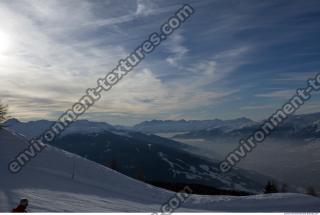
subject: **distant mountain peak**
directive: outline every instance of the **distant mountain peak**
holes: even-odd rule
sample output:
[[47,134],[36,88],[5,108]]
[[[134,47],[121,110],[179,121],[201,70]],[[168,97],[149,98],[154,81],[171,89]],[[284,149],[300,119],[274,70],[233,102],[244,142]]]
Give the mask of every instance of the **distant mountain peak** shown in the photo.
[[179,120],[159,120],[145,121],[135,125],[132,129],[139,131],[152,133],[171,132],[186,132],[212,128],[222,127],[226,127],[236,128],[245,126],[256,123],[253,121],[245,117],[238,118],[229,120],[214,119],[208,120],[187,120],[183,119]]
[[[5,124],[8,127],[13,129],[18,132],[23,134],[30,138],[41,135],[46,129],[50,128],[50,127],[55,121],[44,120],[44,119],[40,120],[25,122],[21,122],[14,118],[6,121]],[[93,122],[85,119],[83,120],[78,120],[76,121],[66,129],[63,134],[74,133],[78,132],[87,133],[97,132],[114,129],[115,128],[111,125],[107,123],[103,122]]]
[[6,124],[15,124],[22,123],[16,118],[10,118],[12,119],[8,119],[5,123]]

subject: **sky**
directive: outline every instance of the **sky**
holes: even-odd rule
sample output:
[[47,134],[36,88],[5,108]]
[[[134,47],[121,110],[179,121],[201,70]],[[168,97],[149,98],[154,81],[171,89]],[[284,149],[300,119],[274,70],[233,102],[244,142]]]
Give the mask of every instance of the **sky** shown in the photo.
[[[10,115],[24,121],[40,119],[54,120],[82,96],[87,88],[96,86],[96,79],[103,77],[115,67],[119,59],[124,58],[155,31],[184,4],[189,4],[197,11],[188,20],[127,76],[110,91],[104,93],[103,98],[82,117],[93,121],[104,121],[114,124],[131,125],[145,120],[158,119],[230,119],[240,117],[246,117],[256,120],[261,120],[269,116],[292,96],[297,88],[306,86],[306,80],[319,72],[320,60],[320,1],[316,0],[270,0],[266,1],[246,0],[237,1],[231,0],[172,1],[144,0],[94,0],[90,1],[72,0],[65,1],[19,0],[5,0],[0,2],[0,100],[9,105]],[[298,113],[318,112],[320,105],[320,95],[314,94],[311,100],[300,109]]]

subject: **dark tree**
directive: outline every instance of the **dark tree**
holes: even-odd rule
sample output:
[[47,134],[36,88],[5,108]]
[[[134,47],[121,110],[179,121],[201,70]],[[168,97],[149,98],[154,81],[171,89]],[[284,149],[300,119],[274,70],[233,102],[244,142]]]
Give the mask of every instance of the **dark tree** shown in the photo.
[[310,186],[306,189],[306,194],[314,196],[318,196],[316,190],[315,191],[314,187]]
[[145,181],[145,177],[143,169],[139,168],[136,175],[136,179],[140,180],[141,181]]
[[114,170],[118,171],[118,164],[117,160],[113,158],[110,162],[108,166],[107,164],[108,167]]
[[6,120],[8,116],[7,117],[8,111],[8,107],[0,102],[0,126],[1,128],[1,124]]
[[272,193],[278,193],[278,189],[276,183],[273,181],[268,181],[267,185],[265,186],[264,191],[265,194]]
[[74,180],[75,179],[76,169],[76,161],[74,157],[73,161],[72,170],[72,179]]
[[289,190],[289,186],[286,184],[282,184],[280,191],[282,193],[287,193]]

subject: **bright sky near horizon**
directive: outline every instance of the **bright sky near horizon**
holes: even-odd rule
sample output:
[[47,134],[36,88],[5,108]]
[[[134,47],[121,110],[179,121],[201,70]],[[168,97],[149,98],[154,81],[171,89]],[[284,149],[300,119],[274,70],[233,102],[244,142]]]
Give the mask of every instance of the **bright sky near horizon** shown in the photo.
[[[125,57],[154,31],[159,31],[160,25],[170,17],[182,5],[187,3],[194,7],[196,12],[186,23],[150,55],[135,69],[110,91],[103,94],[103,98],[82,118],[128,125],[151,119],[210,119],[217,118],[228,119],[243,116],[258,120],[268,116],[294,94],[296,88],[306,86],[306,80],[319,72],[320,58],[320,0],[275,0],[263,1],[249,0],[235,1],[227,0],[179,1],[142,0],[84,1],[77,0],[63,1],[19,0],[12,1],[6,0],[0,2],[0,99],[9,104],[11,115],[22,120],[45,119],[54,119],[80,98],[88,87],[95,87],[97,79],[103,76],[116,66],[118,60]],[[320,106],[320,95],[314,95],[311,101],[301,109],[301,113],[318,111]]]

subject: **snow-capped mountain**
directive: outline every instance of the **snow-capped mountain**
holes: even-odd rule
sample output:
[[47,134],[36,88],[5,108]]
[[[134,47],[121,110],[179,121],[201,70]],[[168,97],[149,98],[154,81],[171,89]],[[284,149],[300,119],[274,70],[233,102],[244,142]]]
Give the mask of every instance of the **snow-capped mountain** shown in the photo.
[[[0,212],[8,212],[15,207],[21,198],[27,198],[29,201],[28,211],[33,212],[151,212],[159,212],[162,205],[170,200],[176,194],[137,181],[101,165],[51,146],[47,146],[47,148],[18,174],[13,175],[7,171],[7,165],[16,154],[28,145],[27,140],[21,136],[5,129],[0,129],[0,170],[1,174],[0,187]],[[233,211],[242,212],[286,212],[315,212],[320,210],[320,199],[306,195],[289,193],[287,194],[273,194],[241,197],[219,196],[205,196],[193,195],[176,211],[183,212]],[[75,173],[73,178],[73,168]]]
[[254,124],[255,122],[247,118],[239,118],[231,120],[222,120],[218,119],[210,120],[181,120],[177,121],[171,120],[158,120],[146,121],[135,125],[132,129],[143,132],[155,133],[170,132],[187,132],[218,127],[237,128]]
[[[279,139],[277,140],[283,139],[287,141],[291,141],[293,143],[303,143],[306,141],[308,142],[312,139],[316,139],[320,138],[320,113],[312,113],[314,114],[294,115],[289,117],[278,127],[274,130],[270,136],[270,138]],[[258,123],[237,128],[235,125],[233,129],[226,129],[222,125],[215,128],[198,130],[189,132],[182,134],[175,135],[174,138],[181,139],[196,139],[198,138],[210,140],[219,140],[238,139],[247,137],[252,134],[259,128],[262,123]]]
[[105,132],[84,134],[76,133],[63,136],[57,139],[52,145],[87,158],[103,165],[109,165],[113,162],[116,162],[116,169],[122,173],[132,177],[138,177],[139,173],[143,175],[143,180],[150,182],[164,182],[206,185],[217,189],[228,190],[233,190],[251,192],[261,192],[265,184],[269,178],[258,174],[254,172],[237,169],[227,174],[220,173],[219,166],[219,162],[215,160],[210,160],[190,153],[184,150],[184,148],[190,148],[189,146],[170,140],[153,135],[147,135],[137,132],[127,132],[125,136],[106,131]]
[[[209,159],[190,153],[192,147],[176,141],[150,134],[145,134],[141,132],[118,130],[108,124],[83,121],[77,121],[60,136],[51,144],[57,147],[89,159],[104,165],[109,165],[113,162],[117,163],[118,171],[128,176],[135,178],[142,174],[144,180],[150,183],[156,182],[194,184],[199,184],[222,190],[233,190],[254,193],[261,192],[264,186],[269,178],[253,172],[237,169],[227,174],[220,173],[219,166],[219,162],[215,158]],[[34,134],[49,128],[44,126],[51,125],[49,121],[42,120],[28,123],[22,123],[16,120],[10,120],[6,122],[7,128],[22,134],[29,138]]]
[[[266,138],[264,142],[259,144],[249,155],[239,163],[239,167],[254,170],[265,175],[268,175],[295,186],[302,187],[314,186],[319,191],[320,167],[319,157],[320,149],[320,113],[311,113],[313,114],[294,115],[285,120],[283,124],[274,130],[272,134]],[[260,126],[261,122],[258,124],[231,130],[226,130],[223,128],[207,129],[180,134],[174,136],[175,140],[188,143],[193,143],[189,145],[197,146],[200,155],[211,157],[211,150],[215,153],[220,154],[221,160],[227,156],[233,150],[238,147],[240,139],[245,138],[254,133]]]
[[[54,124],[54,121],[42,120],[33,121],[25,122],[21,122],[17,119],[13,118],[8,120],[3,124],[7,127],[8,127],[13,130],[24,135],[28,138],[31,138],[39,136],[53,124]],[[115,128],[111,125],[107,123],[103,122],[94,122],[86,120],[78,120],[71,124],[68,128],[68,129],[63,132],[62,135],[73,133],[90,132],[99,132],[107,130],[111,130]]]

